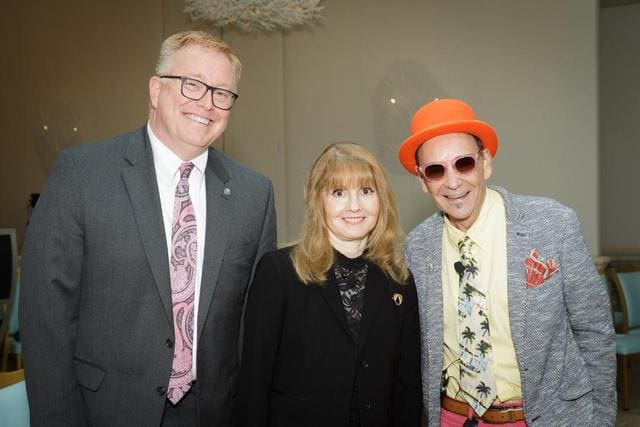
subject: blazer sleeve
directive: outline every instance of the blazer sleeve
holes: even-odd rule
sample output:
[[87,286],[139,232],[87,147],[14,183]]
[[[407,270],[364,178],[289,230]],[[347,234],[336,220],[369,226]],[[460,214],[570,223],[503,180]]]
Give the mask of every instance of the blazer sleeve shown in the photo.
[[421,366],[420,337],[417,300],[416,290],[413,277],[410,277],[406,285],[407,306],[402,325],[400,347],[394,381],[393,406],[393,423],[395,427],[421,427],[422,405],[421,378]]
[[70,153],[64,151],[58,159],[30,220],[24,247],[20,305],[20,326],[24,349],[26,386],[29,400],[31,425],[72,426],[86,425],[80,391],[74,372],[73,361],[82,270],[82,260],[85,249],[81,216],[81,179],[78,165],[74,163]]
[[603,426],[615,426],[616,410],[616,362],[615,339],[610,305],[606,290],[600,281],[582,235],[580,225],[575,213],[571,210],[567,223],[560,268],[563,269],[564,297],[570,325],[593,386],[594,425]]
[[269,407],[273,374],[280,343],[286,307],[286,285],[282,276],[280,263],[273,252],[264,256],[258,265],[249,293],[245,317],[245,326],[242,359],[239,376],[237,401],[235,410],[238,427],[253,427],[268,426],[270,414]]

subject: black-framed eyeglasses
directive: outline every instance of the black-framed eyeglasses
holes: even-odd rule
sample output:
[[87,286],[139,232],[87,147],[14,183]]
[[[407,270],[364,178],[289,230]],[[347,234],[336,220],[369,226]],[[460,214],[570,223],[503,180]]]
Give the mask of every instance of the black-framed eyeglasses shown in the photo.
[[447,169],[453,167],[458,173],[463,175],[471,173],[475,169],[478,159],[482,152],[482,150],[480,150],[474,154],[467,154],[459,156],[447,162],[434,162],[419,166],[416,166],[416,170],[427,182],[437,182],[443,179]]
[[185,76],[159,75],[160,78],[175,79],[181,80],[181,92],[183,96],[191,100],[198,101],[202,99],[210,89],[211,93],[213,106],[223,110],[230,110],[233,106],[238,96],[237,94],[228,90],[211,86],[199,80]]

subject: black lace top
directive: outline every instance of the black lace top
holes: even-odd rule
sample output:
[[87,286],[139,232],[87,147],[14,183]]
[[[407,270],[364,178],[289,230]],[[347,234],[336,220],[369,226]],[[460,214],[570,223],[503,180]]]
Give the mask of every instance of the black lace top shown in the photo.
[[349,327],[353,338],[357,343],[359,334],[362,315],[365,286],[368,269],[368,265],[363,255],[352,259],[336,251],[336,263],[333,268],[333,272],[337,283]]
[[[336,262],[333,269],[334,276],[336,280],[345,312],[348,325],[353,339],[357,344],[358,340],[363,310],[364,294],[368,269],[368,265],[363,255],[356,258],[349,258],[335,250],[336,258]],[[359,401],[358,394],[357,379],[354,379],[348,423],[349,427],[360,427],[360,422]]]

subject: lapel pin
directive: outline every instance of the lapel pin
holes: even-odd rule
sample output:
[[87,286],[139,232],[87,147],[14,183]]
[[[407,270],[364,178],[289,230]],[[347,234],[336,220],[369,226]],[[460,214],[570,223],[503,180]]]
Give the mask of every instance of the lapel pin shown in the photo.
[[403,298],[402,294],[398,293],[394,293],[392,297],[392,299],[396,305],[396,306],[400,306],[402,304],[403,300]]
[[427,271],[430,272],[434,271],[433,270],[433,265],[432,263],[428,263],[427,267]]
[[223,196],[226,198],[229,198],[231,196],[231,192],[230,188],[224,188],[223,192]]

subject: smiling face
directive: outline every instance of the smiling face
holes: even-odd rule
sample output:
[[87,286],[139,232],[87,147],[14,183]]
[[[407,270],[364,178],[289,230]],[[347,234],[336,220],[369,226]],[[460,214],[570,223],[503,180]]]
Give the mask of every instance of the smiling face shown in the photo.
[[[212,103],[211,92],[207,91],[204,97],[198,101],[191,100],[181,95],[181,81],[177,79],[163,79],[154,75],[149,82],[150,104],[150,125],[157,138],[183,160],[187,161],[196,157],[209,147],[224,132],[229,120],[230,112],[216,108]],[[212,86],[236,92],[236,81],[231,62],[226,54],[195,44],[190,44],[181,48],[174,53],[164,74],[169,75],[191,77],[202,81]]]
[[323,201],[325,220],[331,245],[337,250],[346,255],[362,253],[366,245],[369,234],[376,226],[380,210],[378,193],[371,185],[333,186],[323,192]]
[[479,151],[475,140],[471,135],[459,133],[453,133],[438,136],[426,141],[418,150],[419,165],[436,162],[448,164],[443,178],[435,182],[431,182],[419,177],[423,191],[431,195],[439,209],[445,213],[454,226],[463,231],[468,230],[478,218],[483,204],[486,192],[486,180],[491,176],[492,168],[492,158],[487,150],[482,150],[474,169],[467,173],[460,173],[452,166],[452,160],[465,155],[473,156]]

